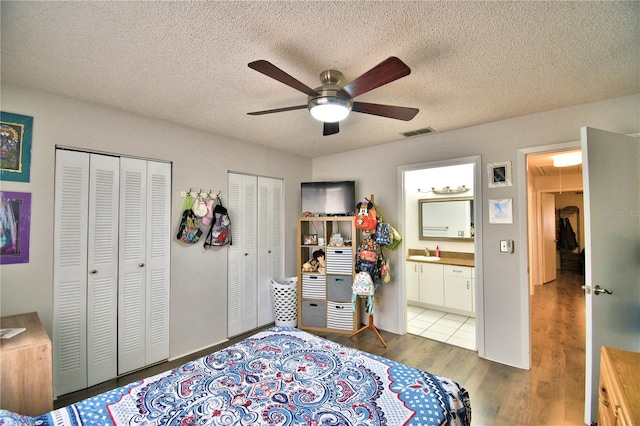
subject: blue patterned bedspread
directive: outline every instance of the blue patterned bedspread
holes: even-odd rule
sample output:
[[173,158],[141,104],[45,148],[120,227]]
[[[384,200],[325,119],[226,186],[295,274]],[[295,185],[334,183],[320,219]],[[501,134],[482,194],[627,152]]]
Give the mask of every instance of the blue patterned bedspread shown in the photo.
[[469,425],[471,420],[470,402],[467,392],[451,380],[430,374],[384,358],[346,347],[291,327],[274,327],[221,350],[166,372],[99,395],[34,418],[17,416],[5,411],[0,413],[0,424],[63,425],[256,425]]

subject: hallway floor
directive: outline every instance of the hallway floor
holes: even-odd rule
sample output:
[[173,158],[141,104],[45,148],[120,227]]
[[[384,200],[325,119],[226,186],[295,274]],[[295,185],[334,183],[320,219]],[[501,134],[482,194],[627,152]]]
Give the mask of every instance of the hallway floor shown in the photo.
[[409,305],[407,307],[407,332],[415,335],[450,344],[467,349],[476,350],[476,327],[475,318]]

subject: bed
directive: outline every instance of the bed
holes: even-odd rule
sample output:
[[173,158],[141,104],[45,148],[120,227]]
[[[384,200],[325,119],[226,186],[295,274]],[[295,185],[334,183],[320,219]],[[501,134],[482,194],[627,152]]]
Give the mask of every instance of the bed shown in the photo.
[[471,409],[468,393],[455,382],[381,357],[344,346],[291,327],[273,327],[226,348],[173,369],[36,417],[27,417],[4,411],[0,412],[0,425],[141,425],[287,425],[470,425]]

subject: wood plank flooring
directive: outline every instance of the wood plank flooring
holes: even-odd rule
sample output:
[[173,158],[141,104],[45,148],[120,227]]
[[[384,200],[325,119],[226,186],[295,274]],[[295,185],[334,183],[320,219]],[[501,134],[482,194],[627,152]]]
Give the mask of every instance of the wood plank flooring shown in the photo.
[[[546,285],[536,287],[536,293],[531,300],[532,324],[532,370],[523,370],[479,358],[476,352],[409,334],[403,336],[380,331],[388,346],[383,348],[374,333],[368,330],[353,337],[332,333],[318,333],[323,337],[424,370],[453,379],[468,390],[471,398],[473,425],[583,425],[584,411],[585,339],[585,313],[584,294],[581,288],[583,276],[558,270],[558,279]],[[229,342],[172,362],[163,363],[94,387],[58,398],[55,402],[56,408],[180,365],[188,361],[222,348],[247,336],[243,335],[233,339]]]

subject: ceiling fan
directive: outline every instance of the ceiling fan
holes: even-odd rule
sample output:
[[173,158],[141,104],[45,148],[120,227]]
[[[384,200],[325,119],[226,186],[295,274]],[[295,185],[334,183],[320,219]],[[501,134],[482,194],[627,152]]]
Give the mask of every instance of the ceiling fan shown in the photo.
[[313,117],[324,122],[323,136],[339,133],[339,121],[343,120],[352,111],[407,121],[411,120],[420,111],[416,108],[411,108],[354,101],[355,97],[410,74],[410,68],[397,57],[390,57],[344,86],[338,85],[343,77],[342,73],[336,70],[325,70],[319,75],[322,86],[312,89],[264,59],[248,63],[249,67],[299,91],[308,95],[307,104],[247,113],[250,115],[259,115],[303,109],[307,108]]

